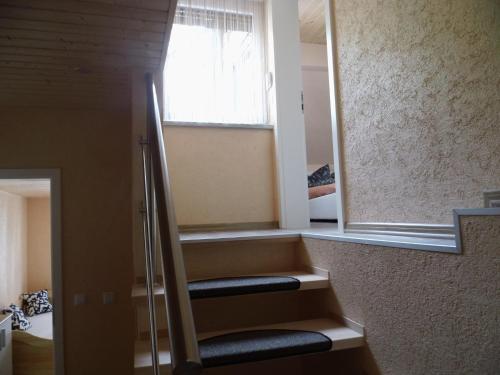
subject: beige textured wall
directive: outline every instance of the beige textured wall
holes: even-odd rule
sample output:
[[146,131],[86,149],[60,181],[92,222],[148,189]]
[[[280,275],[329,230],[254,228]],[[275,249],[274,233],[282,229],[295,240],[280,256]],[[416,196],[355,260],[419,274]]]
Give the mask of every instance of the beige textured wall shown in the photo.
[[200,128],[171,126],[164,128],[164,133],[176,213],[179,225],[197,225],[274,222],[278,220],[275,198],[276,191],[274,165],[274,136],[272,130]]
[[348,221],[448,223],[452,221],[451,208],[478,207],[482,205],[482,190],[500,188],[500,57],[500,3],[496,0],[334,0],[336,13],[343,125]]
[[[0,114],[0,168],[60,168],[62,181],[62,253],[63,267],[65,363],[67,374],[75,375],[104,374],[133,374],[134,317],[130,297],[133,273],[131,238],[131,138],[130,113],[89,110],[50,110],[25,108],[17,110],[1,109]],[[115,291],[116,303],[112,305],[102,305],[102,291]],[[85,305],[73,306],[74,293],[85,293],[89,302]]]
[[457,374],[497,375],[500,367],[500,327],[498,323],[500,300],[500,265],[498,258],[500,251],[500,217],[466,217],[461,220],[464,239],[464,255],[456,255],[309,239],[305,239],[303,253],[305,262],[329,270],[331,278],[331,309],[364,325],[366,329],[367,347],[356,352],[350,363],[352,367],[349,375],[362,368],[367,374],[400,375]]
[[27,266],[28,282],[27,286],[28,290],[33,291],[43,289],[52,290],[51,259],[51,228],[50,205],[50,198],[27,198],[27,220],[28,228],[27,233],[28,259]]
[[27,281],[27,243],[26,239],[27,235],[27,212],[26,199],[20,196],[0,191],[0,310],[12,303],[19,304],[19,298],[20,294],[26,291]]

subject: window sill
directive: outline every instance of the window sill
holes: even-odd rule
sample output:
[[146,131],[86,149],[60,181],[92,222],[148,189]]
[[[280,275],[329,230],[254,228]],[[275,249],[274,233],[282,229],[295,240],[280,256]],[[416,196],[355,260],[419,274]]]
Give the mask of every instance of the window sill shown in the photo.
[[185,122],[179,122],[163,121],[163,126],[180,127],[203,128],[233,129],[245,129],[268,130],[273,130],[275,125],[259,124],[239,124],[207,123]]
[[285,239],[298,240],[305,238],[334,241],[339,242],[345,242],[393,248],[436,252],[457,254],[459,251],[454,239],[448,240],[398,236],[337,233],[337,229],[317,228],[311,228],[300,230],[285,230],[281,229],[267,230],[223,231],[217,232],[180,233],[180,240],[182,244],[214,242],[258,240],[270,240]]

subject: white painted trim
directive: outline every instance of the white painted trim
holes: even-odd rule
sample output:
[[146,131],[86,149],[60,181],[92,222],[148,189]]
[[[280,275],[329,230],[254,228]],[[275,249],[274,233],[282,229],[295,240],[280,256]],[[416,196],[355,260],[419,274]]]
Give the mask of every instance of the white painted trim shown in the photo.
[[426,238],[449,239],[453,240],[455,238],[454,225],[434,224],[401,223],[400,223],[346,223],[345,233],[369,234],[384,235],[397,235],[409,237]]
[[299,241],[303,238],[310,238],[342,242],[349,242],[354,243],[406,249],[429,251],[452,253],[456,253],[456,246],[454,240],[447,239],[425,238],[419,238],[412,236],[404,236],[364,234],[356,234],[342,233],[326,228],[308,228],[310,229],[288,230],[283,230],[279,229],[271,230],[241,231],[210,232],[202,233],[180,233],[180,241],[182,245],[195,244],[220,243],[226,242],[258,240],[271,241],[287,241],[294,242]]
[[274,75],[274,84],[269,92],[270,114],[271,122],[276,123],[275,134],[276,166],[278,188],[280,228],[285,229],[295,229],[306,228],[310,225],[307,184],[307,167],[304,116],[302,110],[302,79],[298,6],[298,1],[282,0],[268,0],[266,5],[267,13],[269,56],[269,71]]
[[[377,233],[343,233],[327,228],[313,228],[293,230],[284,230],[278,229],[270,230],[237,231],[194,233],[180,234],[180,240],[183,245],[190,244],[255,240],[281,240],[298,241],[302,238],[309,238],[387,247],[457,254],[461,253],[462,245],[459,216],[489,216],[493,215],[500,216],[500,208],[480,208],[478,209],[454,209],[454,226],[429,224],[409,224],[401,223],[396,225],[404,227],[422,227],[436,231],[442,230],[446,231],[453,230],[454,236],[442,238],[434,236],[419,236],[419,233],[409,233],[405,235],[398,233],[397,235],[385,232]],[[322,274],[318,269],[314,273]]]
[[341,122],[341,111],[339,85],[338,67],[336,47],[334,44],[336,41],[336,37],[334,11],[331,0],[324,0],[325,12],[325,19],[327,46],[327,53],[330,93],[330,101],[332,125],[333,154],[334,158],[334,167],[336,184],[337,204],[337,211],[338,229],[340,233],[343,233],[345,228],[344,224],[346,219],[345,214],[344,189],[343,170],[342,145]]
[[342,233],[334,232],[328,232],[311,229],[307,231],[302,231],[301,236],[304,238],[327,240],[368,245],[387,247],[406,249],[437,252],[452,253],[457,253],[457,248],[453,240],[429,238],[423,238],[385,235],[365,234]]
[[458,253],[462,253],[463,249],[461,230],[460,223],[460,216],[500,216],[500,208],[478,208],[476,209],[453,209],[454,223],[455,236],[457,251]]
[[0,179],[49,179],[51,188],[50,196],[51,204],[51,221],[52,275],[52,289],[54,304],[54,310],[53,314],[55,375],[64,375],[64,357],[63,312],[64,308],[63,303],[62,253],[61,240],[61,174],[59,169],[0,169]]
[[230,129],[245,129],[268,130],[274,130],[274,125],[260,124],[240,124],[218,123],[208,123],[186,122],[181,122],[163,121],[162,124],[165,127],[179,127],[202,128],[207,128]]

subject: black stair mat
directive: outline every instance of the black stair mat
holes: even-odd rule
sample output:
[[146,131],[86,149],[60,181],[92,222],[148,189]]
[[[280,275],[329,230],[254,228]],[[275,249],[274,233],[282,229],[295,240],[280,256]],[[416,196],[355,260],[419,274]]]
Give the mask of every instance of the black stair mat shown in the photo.
[[199,344],[200,355],[202,360],[203,367],[214,367],[249,362],[259,361],[291,356],[329,351],[332,346],[332,341],[326,336],[317,332],[294,330],[278,330],[257,330],[232,333],[201,340]]
[[196,299],[229,296],[269,292],[296,290],[300,288],[300,281],[295,278],[287,276],[246,276],[242,277],[234,277],[211,279],[188,282],[189,293],[192,299]]

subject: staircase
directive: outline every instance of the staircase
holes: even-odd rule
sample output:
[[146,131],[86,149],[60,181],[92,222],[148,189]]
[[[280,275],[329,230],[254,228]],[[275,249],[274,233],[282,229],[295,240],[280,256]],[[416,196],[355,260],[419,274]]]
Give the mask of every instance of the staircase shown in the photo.
[[[181,248],[169,195],[168,173],[158,160],[164,159],[163,145],[154,144],[153,140],[162,141],[153,82],[148,77],[148,99],[151,103],[148,125],[149,155],[145,159],[145,199],[148,210],[145,216],[146,282],[141,277],[131,291],[137,315],[137,339],[135,347],[135,374],[198,374],[210,368],[232,369],[226,373],[241,374],[243,364],[266,361],[259,372],[269,374],[278,373],[264,365],[278,358],[289,358],[292,362],[301,356],[360,347],[364,344],[363,328],[332,315],[328,306],[331,299],[329,276],[326,271],[308,267],[300,262],[301,237],[278,232],[270,234],[266,231],[257,236],[248,236],[243,232],[192,234],[180,235]],[[160,232],[162,275],[156,275],[154,263],[155,219],[153,212],[158,212],[158,227]],[[294,373],[302,373],[296,367]]]

